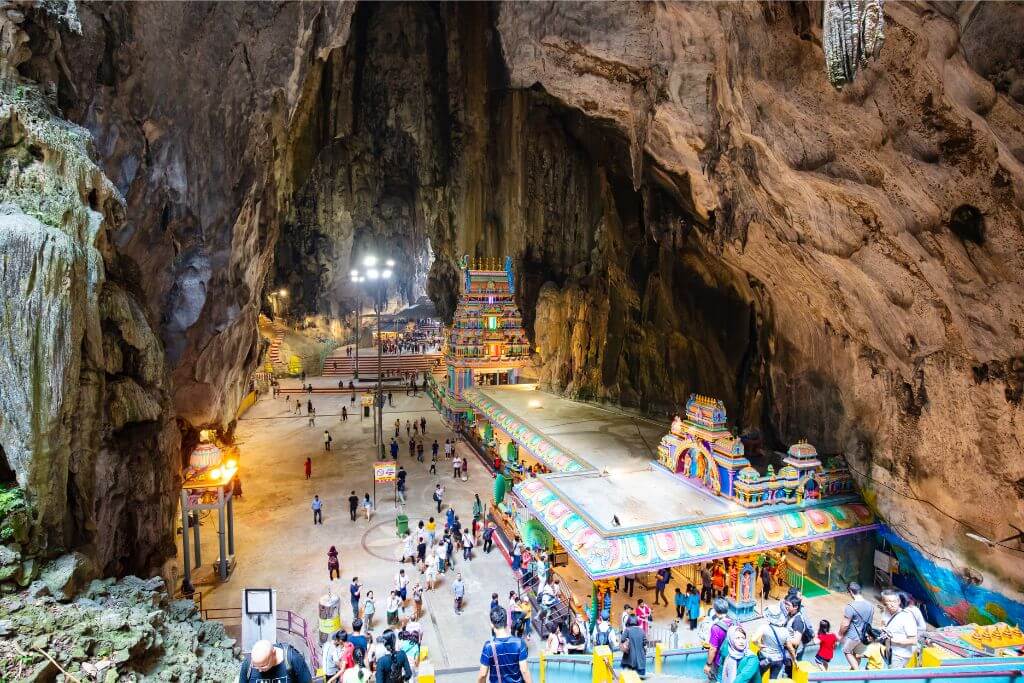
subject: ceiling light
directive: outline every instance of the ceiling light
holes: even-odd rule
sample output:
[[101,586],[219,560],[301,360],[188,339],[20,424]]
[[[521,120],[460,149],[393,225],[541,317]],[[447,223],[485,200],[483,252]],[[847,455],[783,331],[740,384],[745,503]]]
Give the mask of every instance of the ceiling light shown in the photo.
[[380,276],[380,272],[375,268],[370,268],[367,272],[367,277],[371,280],[376,280]]
[[393,268],[396,262],[392,259],[387,259],[385,263],[385,265],[389,268]]
[[359,271],[354,269],[350,271],[350,277],[354,280],[358,278],[359,276]]
[[385,269],[382,273],[382,278],[387,279],[391,277],[392,273],[393,272],[389,269]]
[[377,260],[375,256],[369,255],[364,258],[363,265],[369,268],[376,265]]

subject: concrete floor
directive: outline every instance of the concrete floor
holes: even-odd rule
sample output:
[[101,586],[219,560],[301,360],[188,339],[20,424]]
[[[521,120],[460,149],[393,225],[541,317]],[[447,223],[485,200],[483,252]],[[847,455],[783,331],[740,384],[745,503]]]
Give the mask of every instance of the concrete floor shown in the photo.
[[[227,583],[204,590],[203,607],[239,607],[242,589],[249,587],[276,587],[279,609],[290,609],[316,624],[318,599],[329,590],[341,597],[343,627],[349,627],[352,616],[348,598],[348,584],[353,576],[359,576],[364,595],[372,589],[377,605],[376,632],[383,631],[384,603],[400,564],[396,561],[402,547],[395,530],[394,489],[378,490],[377,509],[369,524],[362,516],[354,524],[349,518],[346,499],[354,488],[359,496],[372,491],[373,433],[371,420],[351,416],[347,422],[340,422],[340,407],[347,397],[313,397],[317,425],[308,427],[308,417],[292,416],[283,399],[264,398],[239,421],[236,437],[241,456],[243,495],[236,503],[236,568]],[[498,550],[486,555],[477,550],[474,560],[455,562],[468,587],[464,614],[455,615],[450,587],[454,574],[447,574],[436,590],[425,595],[422,623],[433,664],[438,668],[475,665],[482,643],[490,634],[487,611],[492,591],[504,596],[516,586],[510,569]],[[444,481],[447,504],[453,505],[463,522],[470,520],[474,492],[485,502],[492,493],[493,481],[479,461],[471,463],[469,482],[454,481],[450,468],[439,462],[438,476],[428,475],[431,440],[437,437],[441,446],[452,433],[442,429],[440,418],[425,395],[413,398],[399,391],[384,415],[386,441],[391,437],[395,418],[402,419],[400,463],[409,471],[407,510],[411,527],[437,512],[431,497],[436,481]],[[405,419],[427,418],[426,463],[408,459]],[[204,562],[211,563],[216,557],[216,518],[210,515],[203,522]],[[326,551],[332,544],[340,550],[342,579],[329,582]],[[313,526],[310,505],[314,493],[324,500],[323,525]],[[326,427],[333,437],[332,453],[323,452],[323,432]],[[312,479],[304,480],[303,463],[307,455],[313,458]]]

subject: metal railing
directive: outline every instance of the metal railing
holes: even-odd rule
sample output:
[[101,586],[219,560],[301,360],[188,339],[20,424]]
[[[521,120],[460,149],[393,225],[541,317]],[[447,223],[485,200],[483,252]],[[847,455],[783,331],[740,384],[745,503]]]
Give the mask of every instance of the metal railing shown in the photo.
[[[319,646],[317,632],[311,629],[307,620],[289,610],[280,610],[276,612],[277,632],[290,635],[300,639],[306,651],[306,656],[312,670],[318,670],[320,663]],[[230,607],[226,608],[212,608],[200,609],[200,614],[203,620],[211,619],[223,622],[227,620],[236,620],[241,621],[242,616],[241,607]]]

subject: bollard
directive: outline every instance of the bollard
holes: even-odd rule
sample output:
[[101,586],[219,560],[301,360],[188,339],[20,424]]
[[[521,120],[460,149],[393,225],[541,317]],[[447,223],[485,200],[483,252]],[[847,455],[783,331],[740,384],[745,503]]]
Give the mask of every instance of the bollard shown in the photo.
[[611,683],[613,680],[613,655],[610,649],[607,645],[599,645],[594,648],[592,660],[592,683]]
[[654,670],[656,675],[660,675],[662,672],[663,655],[662,650],[662,644],[660,641],[655,643]]
[[809,673],[814,672],[821,671],[821,667],[814,663],[806,661],[797,661],[794,667],[793,674],[793,679],[794,683],[808,683],[809,679]]
[[545,683],[546,677],[546,655],[543,649],[539,654],[539,683]]
[[628,669],[622,669],[620,673],[619,683],[641,683],[641,679],[636,671]]

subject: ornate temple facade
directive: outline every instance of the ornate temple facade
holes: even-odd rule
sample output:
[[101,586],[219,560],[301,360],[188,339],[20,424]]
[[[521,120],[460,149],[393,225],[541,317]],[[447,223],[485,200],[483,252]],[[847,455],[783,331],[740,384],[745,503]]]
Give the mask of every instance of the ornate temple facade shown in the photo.
[[744,507],[754,508],[777,503],[796,503],[804,499],[849,493],[853,492],[853,484],[848,471],[843,467],[825,468],[814,446],[804,441],[791,445],[777,473],[770,464],[764,474],[755,469],[745,456],[744,443],[726,427],[727,413],[721,400],[692,394],[687,403],[685,417],[675,417],[669,433],[663,437],[658,447],[659,462],[671,471],[699,484],[715,494],[732,499]]
[[529,361],[529,346],[522,324],[522,318],[514,299],[515,288],[511,257],[506,257],[503,264],[497,259],[480,259],[472,263],[468,257],[462,257],[462,290],[452,323],[445,333],[443,356],[446,373],[444,385],[435,387],[444,414],[450,418],[462,418],[468,407],[462,396],[465,390],[477,386],[513,384],[518,382],[520,370]]

